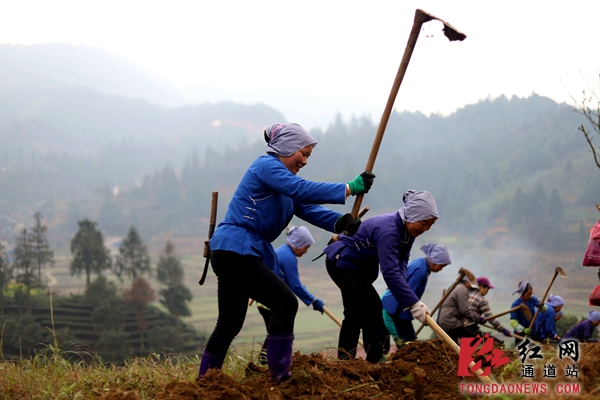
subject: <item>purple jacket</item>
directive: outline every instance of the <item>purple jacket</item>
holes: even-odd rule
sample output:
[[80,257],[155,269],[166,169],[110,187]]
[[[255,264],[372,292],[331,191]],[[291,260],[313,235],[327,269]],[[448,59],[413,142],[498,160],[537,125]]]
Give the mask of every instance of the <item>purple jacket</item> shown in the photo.
[[581,322],[580,322],[574,326],[563,336],[562,340],[573,339],[577,339],[581,341],[590,342],[598,342],[598,340],[592,338],[593,334],[594,327],[589,319],[587,319]]
[[336,267],[343,268],[365,268],[369,270],[373,282],[377,279],[380,268],[384,280],[393,296],[398,302],[398,308],[403,309],[409,307],[420,300],[416,295],[407,282],[407,266],[411,249],[415,239],[408,234],[403,221],[398,212],[391,214],[383,214],[372,217],[362,222],[356,234],[352,236],[340,235],[338,240],[325,248],[324,252],[330,260],[337,260]]

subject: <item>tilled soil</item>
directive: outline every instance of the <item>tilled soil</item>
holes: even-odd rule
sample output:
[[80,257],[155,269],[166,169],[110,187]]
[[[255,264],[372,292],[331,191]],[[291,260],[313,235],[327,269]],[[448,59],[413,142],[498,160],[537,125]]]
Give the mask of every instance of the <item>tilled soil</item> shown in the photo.
[[[257,399],[275,400],[284,399],[428,399],[465,399],[459,394],[458,387],[461,382],[480,383],[477,377],[457,377],[458,356],[440,340],[430,340],[422,342],[413,342],[393,353],[387,363],[371,364],[362,359],[341,362],[317,353],[306,355],[296,352],[293,357],[292,376],[290,380],[275,386],[270,380],[267,368],[250,363],[246,369],[246,378],[239,382],[218,370],[211,370],[199,381],[171,382],[158,391],[156,399],[184,400],[201,399],[211,400],[220,399],[244,400]],[[587,394],[578,398],[594,398],[594,393],[600,396],[600,391],[594,390],[600,386],[600,345],[588,345],[583,347],[579,365],[582,375],[581,381]],[[135,392],[110,391],[102,400],[135,400],[140,399]],[[512,360],[517,358],[515,350],[504,350]],[[539,397],[550,400],[555,395]]]

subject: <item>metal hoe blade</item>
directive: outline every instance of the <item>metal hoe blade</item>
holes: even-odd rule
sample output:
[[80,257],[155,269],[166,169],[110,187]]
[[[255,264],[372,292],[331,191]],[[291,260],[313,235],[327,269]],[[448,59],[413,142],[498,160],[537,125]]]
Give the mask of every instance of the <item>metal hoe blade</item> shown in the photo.
[[446,37],[451,41],[461,41],[465,39],[466,35],[458,30],[450,24],[445,21],[426,12],[420,9],[416,10],[415,20],[424,23],[433,20],[437,20],[443,23],[444,25],[443,31]]
[[562,278],[564,278],[568,279],[568,276],[567,275],[562,268],[558,267],[556,267],[556,270]]

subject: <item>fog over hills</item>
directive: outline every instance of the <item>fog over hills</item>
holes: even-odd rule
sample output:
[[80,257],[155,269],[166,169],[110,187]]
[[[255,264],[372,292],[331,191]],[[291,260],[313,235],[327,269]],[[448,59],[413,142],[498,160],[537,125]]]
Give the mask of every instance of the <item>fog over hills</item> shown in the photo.
[[[123,56],[101,49],[83,45],[76,46],[62,43],[52,43],[28,46],[18,45],[0,45],[0,69],[3,90],[16,94],[18,99],[26,100],[34,96],[74,86],[87,87],[109,95],[118,95],[135,99],[144,99],[154,104],[172,107],[177,107],[191,102],[186,94],[174,85],[153,71]],[[14,106],[23,106],[22,101]]]
[[[104,226],[113,226],[112,234],[117,234],[122,224],[137,223],[151,236],[182,227],[180,235],[191,233],[189,211],[197,218],[206,217],[196,206],[216,187],[230,194],[249,162],[264,151],[261,131],[267,125],[287,120],[280,110],[261,103],[243,104],[231,101],[170,107],[143,99],[141,88],[157,93],[176,93],[175,87],[119,56],[90,47],[52,44],[36,46],[0,46],[0,93],[1,114],[0,139],[4,145],[0,157],[0,188],[5,194],[0,200],[0,213],[25,221],[38,204],[52,204],[46,214],[60,219],[67,201],[89,201],[86,212],[92,220],[100,217],[100,208],[121,211],[102,215]],[[581,118],[567,106],[534,94],[528,98],[500,97],[465,106],[448,116],[393,112],[375,167],[379,179],[369,203],[380,211],[398,208],[398,198],[406,188],[429,189],[442,199],[440,207],[447,215],[444,223],[459,227],[463,234],[474,227],[485,231],[487,224],[503,224],[519,187],[526,197],[538,192],[543,216],[548,219],[548,199],[554,190],[573,215],[564,228],[573,231],[586,212],[580,209],[593,199],[598,187],[591,171],[592,161],[586,158],[586,143],[577,130]],[[379,120],[372,117],[331,118],[326,127],[310,129],[320,143],[303,175],[308,179],[334,181],[347,180],[363,169]],[[137,208],[143,198],[148,207],[173,215],[143,226],[150,220]],[[110,193],[118,193],[108,207]],[[114,225],[110,218],[118,218],[120,224]]]

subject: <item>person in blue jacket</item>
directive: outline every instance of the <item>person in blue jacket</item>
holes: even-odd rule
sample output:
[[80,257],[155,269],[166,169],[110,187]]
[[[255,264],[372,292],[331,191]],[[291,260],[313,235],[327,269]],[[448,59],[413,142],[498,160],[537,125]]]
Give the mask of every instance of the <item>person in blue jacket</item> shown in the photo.
[[587,319],[579,322],[567,331],[561,340],[561,342],[567,340],[578,340],[579,342],[590,343],[596,343],[599,341],[593,338],[594,328],[600,325],[600,311],[593,310],[588,313]]
[[327,183],[308,181],[296,175],[306,165],[317,142],[300,124],[275,124],[264,130],[267,154],[259,157],[248,168],[234,192],[225,216],[216,229],[209,243],[212,269],[217,277],[218,301],[218,316],[216,325],[208,340],[200,363],[198,380],[211,368],[221,368],[232,341],[242,328],[246,315],[250,298],[268,307],[273,313],[268,331],[267,344],[268,365],[271,378],[276,384],[290,378],[294,323],[298,307],[298,302],[293,292],[274,272],[276,257],[272,243],[288,225],[294,215],[329,232],[355,232],[360,223],[348,213],[344,214],[325,208],[319,204],[344,204],[347,196],[368,193],[375,176],[369,172],[363,172],[348,183]]
[[[425,253],[425,257],[419,258],[412,261],[408,264],[407,282],[410,287],[418,298],[421,299],[427,285],[428,280],[431,273],[438,273],[451,263],[450,255],[446,246],[434,243],[430,243],[419,248]],[[382,315],[385,327],[384,338],[384,350],[389,352],[389,340],[386,336],[390,335],[397,344],[400,345],[405,342],[412,341],[417,339],[414,328],[412,324],[413,317],[409,311],[400,309],[397,301],[388,288],[383,294],[381,298],[383,307]]]
[[[512,293],[521,295],[511,304],[511,309],[521,304],[526,304],[530,311],[532,316],[535,315],[535,308],[540,306],[541,304],[540,300],[533,295],[533,288],[526,280],[519,283],[518,290]],[[518,310],[510,313],[510,323],[513,328],[515,333],[519,335],[531,335],[532,331],[529,327],[531,321],[527,319],[522,310]],[[546,311],[546,307],[542,305],[541,311]],[[521,341],[517,337],[516,342]]]
[[532,333],[532,337],[536,340],[540,341],[549,340],[558,341],[560,338],[556,331],[556,315],[560,313],[565,303],[561,296],[550,294],[546,303],[546,311],[544,312],[540,310],[534,324],[534,330]]
[[[286,243],[276,249],[277,263],[275,270],[276,275],[285,282],[285,283],[306,306],[312,305],[314,310],[324,313],[324,302],[312,295],[302,283],[299,276],[298,265],[298,259],[304,255],[315,241],[307,227],[303,226],[292,226],[287,231],[287,239]],[[272,315],[272,311],[260,303],[257,303],[258,309],[263,319],[268,331]],[[259,364],[267,364],[267,342],[265,339],[259,357]]]
[[377,278],[380,270],[389,290],[398,302],[398,309],[409,308],[412,316],[423,323],[429,310],[425,304],[421,302],[406,280],[407,266],[412,246],[416,237],[429,230],[438,218],[437,206],[430,192],[409,190],[403,196],[404,206],[396,213],[377,215],[362,222],[354,236],[348,236],[343,234],[334,242],[325,248],[327,270],[334,283],[340,288],[344,307],[344,318],[340,331],[338,343],[338,359],[343,360],[354,358],[359,337],[362,330],[367,362],[378,363],[384,354],[381,339],[382,315],[382,302],[378,293],[373,284]]

